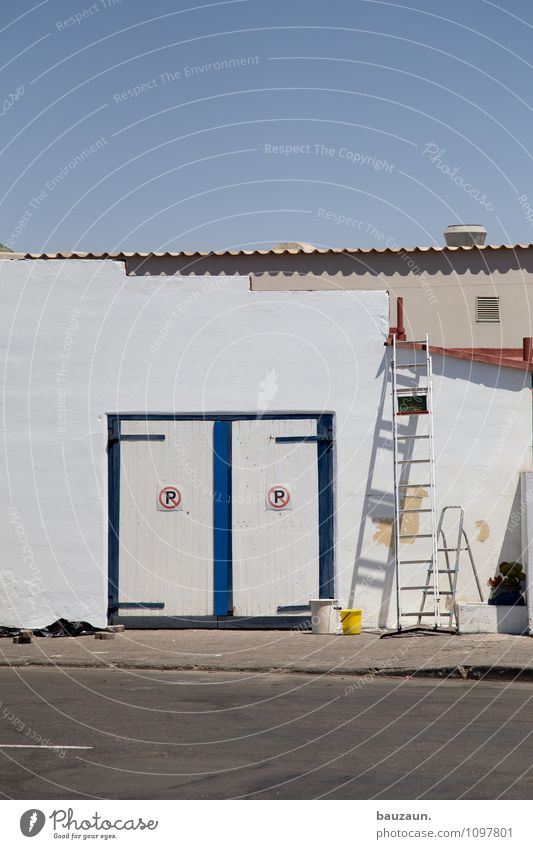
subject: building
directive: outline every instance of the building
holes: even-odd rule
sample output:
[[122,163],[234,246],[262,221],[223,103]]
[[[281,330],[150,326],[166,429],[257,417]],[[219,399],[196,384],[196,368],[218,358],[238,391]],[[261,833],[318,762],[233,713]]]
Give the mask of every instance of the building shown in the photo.
[[189,252],[89,254],[75,252],[62,254],[13,254],[12,258],[68,258],[113,259],[124,262],[128,276],[177,276],[191,278],[241,276],[249,277],[252,291],[389,291],[393,309],[396,298],[403,297],[405,311],[406,331],[409,338],[422,338],[427,330],[434,346],[448,347],[513,349],[526,337],[533,336],[533,245],[494,245],[474,244],[475,240],[484,239],[484,228],[470,226],[465,228],[446,228],[446,244],[428,247],[402,248],[392,242],[381,248],[322,248],[296,243],[284,243],[269,250],[232,250],[217,252]]
[[[2,531],[0,625],[39,628],[61,617],[99,625],[121,621],[132,627],[300,627],[311,596],[336,597],[344,605],[362,607],[365,627],[394,624],[394,578],[391,533],[393,511],[389,366],[389,297],[385,289],[283,290],[251,289],[248,275],[231,275],[229,264],[220,275],[146,274],[133,258],[123,259],[33,259],[0,261],[3,384]],[[446,346],[433,353],[438,502],[463,504],[479,570],[485,581],[502,559],[521,559],[524,527],[520,506],[520,473],[531,470],[531,358],[517,349],[490,353]],[[464,574],[458,597],[472,600],[471,575]],[[418,485],[408,495],[422,505],[428,494]]]

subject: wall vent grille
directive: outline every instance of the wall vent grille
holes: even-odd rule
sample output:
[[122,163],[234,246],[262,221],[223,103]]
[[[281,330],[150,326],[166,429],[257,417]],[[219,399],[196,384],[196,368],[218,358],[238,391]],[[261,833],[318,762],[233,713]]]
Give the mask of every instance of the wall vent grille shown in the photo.
[[476,296],[476,322],[485,323],[500,323],[500,313],[499,296]]

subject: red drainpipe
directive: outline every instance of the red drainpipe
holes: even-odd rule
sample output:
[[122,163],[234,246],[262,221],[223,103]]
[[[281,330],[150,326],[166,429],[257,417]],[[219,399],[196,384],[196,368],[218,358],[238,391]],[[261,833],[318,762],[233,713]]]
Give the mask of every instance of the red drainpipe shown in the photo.
[[529,363],[532,359],[532,337],[523,337],[523,360]]
[[403,297],[397,297],[397,312],[396,333],[398,341],[406,341],[406,335],[404,325],[404,312]]

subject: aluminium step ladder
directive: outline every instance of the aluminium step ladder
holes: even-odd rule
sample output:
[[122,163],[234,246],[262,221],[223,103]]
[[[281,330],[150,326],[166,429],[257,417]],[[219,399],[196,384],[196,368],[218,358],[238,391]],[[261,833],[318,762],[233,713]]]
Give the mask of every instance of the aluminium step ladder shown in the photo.
[[[458,625],[455,601],[460,564],[461,552],[467,552],[480,601],[484,602],[483,593],[469,540],[464,525],[464,508],[456,505],[448,505],[443,508],[440,515],[437,532],[438,547],[436,552],[444,554],[444,569],[438,564],[438,575],[446,575],[448,579],[448,590],[440,590],[440,596],[449,596],[450,602],[445,611],[441,610],[441,618],[448,618],[448,627],[456,630]],[[459,515],[457,527],[457,540],[454,546],[449,545],[447,535],[444,529],[444,523],[447,511],[459,511]],[[420,607],[420,614],[424,611],[427,597],[432,592],[432,568],[428,573]],[[417,624],[422,625],[422,616],[419,616]],[[452,564],[452,555],[454,555]]]
[[[425,339],[402,346],[401,351],[408,354],[407,361],[399,360],[396,333],[393,337],[391,369],[392,379],[392,413],[394,488],[394,528],[396,583],[397,630],[392,634],[407,630],[442,630],[442,620],[449,617],[441,612],[441,599],[453,590],[441,591],[438,564],[438,530],[436,516],[435,470],[433,426],[432,365],[427,332]],[[419,468],[425,470],[421,480],[412,480],[413,470]],[[406,552],[407,545],[413,545],[414,551]],[[421,447],[422,456],[417,456],[417,446]],[[423,601],[416,605],[420,593]],[[409,627],[406,620],[415,621]],[[421,506],[425,497],[427,506]]]

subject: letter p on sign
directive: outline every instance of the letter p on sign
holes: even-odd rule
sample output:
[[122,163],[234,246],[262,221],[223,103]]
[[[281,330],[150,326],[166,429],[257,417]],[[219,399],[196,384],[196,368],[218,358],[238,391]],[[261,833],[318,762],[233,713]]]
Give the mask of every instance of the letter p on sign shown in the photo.
[[288,510],[292,509],[292,501],[290,489],[287,484],[273,484],[275,485],[268,486],[266,492],[266,509],[279,512],[284,510]]

